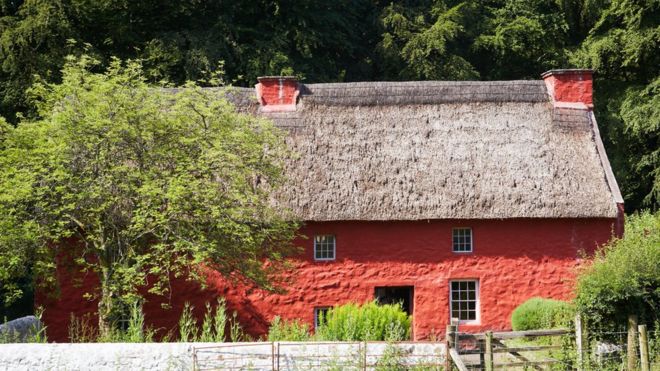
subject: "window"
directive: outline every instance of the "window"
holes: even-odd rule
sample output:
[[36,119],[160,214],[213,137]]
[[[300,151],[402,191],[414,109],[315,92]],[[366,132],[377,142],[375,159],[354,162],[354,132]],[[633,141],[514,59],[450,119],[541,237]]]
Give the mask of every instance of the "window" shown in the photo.
[[335,235],[316,235],[314,238],[314,256],[315,260],[335,260]]
[[450,281],[450,306],[451,318],[458,318],[459,321],[468,322],[478,321],[479,306],[478,295],[479,285],[477,280],[458,280],[454,281]]
[[453,252],[472,252],[472,228],[453,228]]
[[315,308],[314,309],[314,320],[315,330],[322,326],[320,325],[326,321],[328,312],[331,308],[332,307],[317,307]]

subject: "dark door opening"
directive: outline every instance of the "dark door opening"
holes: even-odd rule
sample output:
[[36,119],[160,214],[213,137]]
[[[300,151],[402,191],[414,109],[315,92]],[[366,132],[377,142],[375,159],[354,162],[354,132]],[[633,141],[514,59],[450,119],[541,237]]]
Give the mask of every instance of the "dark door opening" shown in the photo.
[[390,304],[401,303],[403,309],[408,315],[412,315],[413,305],[414,286],[398,286],[396,287],[375,287],[375,297],[379,304]]

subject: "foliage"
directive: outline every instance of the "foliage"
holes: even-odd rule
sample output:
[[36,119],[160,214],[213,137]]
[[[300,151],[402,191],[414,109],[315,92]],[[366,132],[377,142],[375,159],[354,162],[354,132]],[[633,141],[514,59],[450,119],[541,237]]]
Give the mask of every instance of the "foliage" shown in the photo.
[[575,312],[573,306],[569,303],[558,300],[536,297],[528,300],[517,307],[512,314],[511,322],[513,330],[518,331],[542,329],[548,329],[562,327],[567,327],[573,319]]
[[313,337],[311,337],[309,325],[296,319],[289,321],[283,320],[278,316],[276,316],[271,323],[268,334],[268,341],[309,341]]
[[594,69],[598,78],[595,85],[596,107],[595,112],[602,128],[606,148],[612,160],[614,171],[621,186],[627,210],[637,210],[643,207],[654,209],[660,208],[660,154],[658,150],[660,143],[658,107],[658,90],[660,75],[660,3],[653,0],[636,1],[626,0],[613,0],[601,15],[588,36],[571,56],[573,65]]
[[199,330],[197,321],[193,314],[194,307],[189,304],[191,303],[186,302],[179,320],[178,326],[179,328],[179,340],[183,342],[188,342],[193,341],[197,338]]
[[493,11],[494,17],[490,20],[489,32],[485,32],[476,39],[475,48],[484,52],[493,61],[491,76],[504,79],[538,78],[539,72],[566,65],[564,49],[567,43],[568,26],[556,1],[552,0],[513,0],[505,2],[504,6]]
[[289,214],[269,204],[269,192],[283,183],[281,159],[287,154],[281,133],[267,121],[235,112],[221,90],[203,90],[191,82],[175,92],[147,86],[140,63],[114,60],[103,74],[90,72],[99,65],[92,57],[70,58],[62,72],[62,84],[40,82],[31,90],[39,115],[36,119],[22,121],[15,129],[4,125],[0,156],[0,188],[13,191],[0,194],[0,225],[4,231],[0,240],[0,261],[9,263],[0,269],[3,287],[10,287],[8,298],[16,296],[16,287],[4,284],[21,273],[23,267],[31,267],[41,283],[52,283],[56,256],[70,256],[83,272],[97,274],[101,289],[88,294],[99,301],[99,325],[102,333],[108,332],[121,307],[139,301],[144,292],[162,295],[168,292],[168,280],[173,277],[202,278],[202,269],[212,269],[234,280],[240,280],[272,290],[277,288],[276,274],[286,266],[284,258],[296,250],[290,245],[296,226]]
[[465,3],[461,3],[453,7],[448,7],[445,2],[440,1],[433,3],[430,8],[422,7],[414,8],[397,5],[393,3],[384,9],[382,23],[385,29],[379,47],[384,63],[390,70],[385,72],[393,78],[416,79],[439,79],[458,80],[473,79],[479,76],[467,60],[462,57],[455,46],[459,36],[464,32],[463,24],[467,22],[464,11]]
[[410,336],[411,319],[403,310],[400,304],[394,304],[380,305],[374,301],[360,305],[350,303],[335,307],[329,310],[316,332],[316,336],[319,340],[336,341],[395,341],[408,340]]
[[577,309],[589,319],[589,325],[593,330],[608,331],[617,331],[626,323],[628,314],[640,315],[640,323],[651,325],[658,322],[660,310],[660,212],[653,214],[646,212],[630,216],[626,223],[626,231],[623,239],[616,239],[597,252],[593,262],[581,272],[578,279],[576,301]]
[[331,308],[326,315],[319,319],[320,325],[312,336],[308,325],[297,320],[284,320],[276,316],[273,320],[269,329],[268,337],[269,341],[306,341],[310,340],[321,341],[399,341],[408,340],[410,336],[411,319],[402,309],[400,304],[393,304],[381,305],[374,301],[360,305],[351,303]]
[[128,315],[126,328],[112,328],[106,335],[100,335],[97,327],[89,314],[76,318],[72,313],[69,325],[69,341],[75,343],[107,342],[142,343],[150,343],[156,341],[167,342],[171,341],[188,342],[226,342],[225,333],[227,324],[226,305],[224,299],[218,299],[217,304],[214,308],[209,302],[205,304],[206,309],[201,325],[193,313],[194,307],[186,303],[181,313],[178,324],[178,336],[172,336],[171,331],[164,335],[156,337],[157,331],[149,326],[145,326],[143,310],[137,305],[132,306]]
[[219,298],[216,307],[212,308],[211,304],[207,302],[205,315],[202,323],[202,327],[198,341],[203,342],[224,342],[227,323],[226,305],[224,298]]

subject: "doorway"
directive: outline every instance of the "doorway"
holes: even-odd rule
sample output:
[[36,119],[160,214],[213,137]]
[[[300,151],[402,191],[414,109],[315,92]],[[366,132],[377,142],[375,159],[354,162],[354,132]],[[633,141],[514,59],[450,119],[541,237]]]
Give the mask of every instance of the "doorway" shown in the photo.
[[414,288],[413,286],[384,286],[375,288],[375,298],[379,304],[392,304],[401,303],[402,308],[408,315],[412,315],[413,308]]

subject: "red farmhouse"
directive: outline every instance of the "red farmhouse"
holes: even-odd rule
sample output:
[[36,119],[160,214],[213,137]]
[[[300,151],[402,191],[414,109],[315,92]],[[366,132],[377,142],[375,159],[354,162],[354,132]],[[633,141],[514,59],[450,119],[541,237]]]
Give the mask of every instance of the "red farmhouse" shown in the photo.
[[[313,325],[317,313],[338,304],[371,300],[400,301],[413,316],[414,339],[423,339],[442,331],[453,316],[460,319],[463,330],[510,329],[510,314],[516,306],[532,296],[570,299],[572,280],[582,252],[591,252],[615,233],[622,233],[623,202],[603,147],[592,109],[592,72],[585,70],[555,70],[543,74],[544,81],[456,82],[390,82],[302,84],[289,77],[263,77],[254,89],[238,89],[233,98],[240,110],[267,117],[288,131],[288,144],[299,155],[286,165],[291,184],[277,198],[306,222],[301,232],[309,238],[300,241],[306,251],[297,260],[286,295],[231,287],[218,277],[209,275],[209,289],[202,291],[190,284],[180,282],[174,292],[173,309],[164,312],[156,301],[144,304],[148,322],[155,327],[174,327],[185,300],[202,309],[204,302],[226,297],[229,307],[238,311],[243,326],[254,335],[264,334],[272,317],[299,318]],[[95,302],[81,305],[80,290],[63,283],[61,300],[48,305],[45,315],[52,340],[66,340],[66,327],[71,313],[94,312]]]

